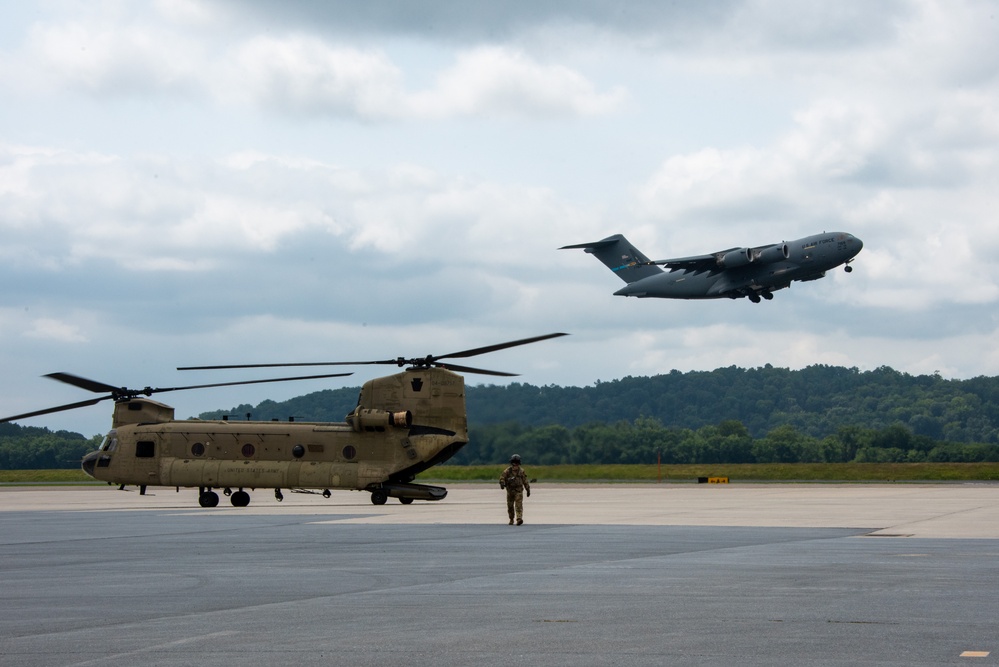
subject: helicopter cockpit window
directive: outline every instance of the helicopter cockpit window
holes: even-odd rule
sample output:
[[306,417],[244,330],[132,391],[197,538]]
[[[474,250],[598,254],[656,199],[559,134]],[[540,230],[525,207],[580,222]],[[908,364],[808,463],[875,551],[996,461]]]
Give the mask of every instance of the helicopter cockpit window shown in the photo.
[[113,452],[117,447],[117,436],[116,431],[110,431],[105,437],[99,449],[104,452]]

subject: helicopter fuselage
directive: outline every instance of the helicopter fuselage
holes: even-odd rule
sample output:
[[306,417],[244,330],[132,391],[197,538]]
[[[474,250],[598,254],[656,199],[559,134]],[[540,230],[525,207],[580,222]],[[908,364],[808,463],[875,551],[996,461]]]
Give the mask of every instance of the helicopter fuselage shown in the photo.
[[225,489],[235,505],[246,505],[250,499],[244,489],[275,489],[280,500],[280,489],[316,489],[328,496],[331,488],[370,491],[372,502],[380,505],[393,496],[405,503],[415,500],[439,500],[447,494],[444,488],[411,483],[417,474],[452,457],[468,441],[463,377],[443,368],[411,368],[395,375],[367,381],[361,390],[357,407],[341,422],[201,420],[175,420],[173,407],[143,397],[116,402],[112,427],[100,449],[84,456],[82,469],[96,479],[122,485],[192,487],[200,489],[199,500],[203,506],[214,506],[219,500],[213,489]]

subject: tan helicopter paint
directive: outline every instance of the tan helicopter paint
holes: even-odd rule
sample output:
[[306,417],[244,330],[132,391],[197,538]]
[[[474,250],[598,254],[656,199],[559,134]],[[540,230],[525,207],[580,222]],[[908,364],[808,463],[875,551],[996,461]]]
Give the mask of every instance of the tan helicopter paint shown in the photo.
[[112,428],[100,450],[84,457],[84,470],[97,479],[120,485],[196,487],[202,489],[202,505],[213,488],[262,489],[346,489],[371,491],[373,503],[382,504],[389,495],[409,502],[413,499],[436,500],[443,498],[447,490],[410,483],[417,473],[450,457],[468,441],[463,377],[442,368],[416,368],[367,382],[362,388],[357,406],[342,423],[175,420],[173,408],[147,398],[134,398],[116,403]]

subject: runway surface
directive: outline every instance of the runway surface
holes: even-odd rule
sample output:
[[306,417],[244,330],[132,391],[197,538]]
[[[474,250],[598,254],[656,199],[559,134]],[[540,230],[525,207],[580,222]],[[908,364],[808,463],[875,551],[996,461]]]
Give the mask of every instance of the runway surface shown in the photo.
[[263,491],[254,494],[250,508],[201,509],[192,490],[158,489],[145,496],[109,488],[0,487],[0,665],[507,665],[996,665],[999,643],[999,486],[986,484],[810,485],[538,485],[526,503],[526,525],[507,526],[502,492],[490,485],[451,485],[448,498],[438,503],[371,505],[365,493],[338,492],[331,497],[286,493],[282,504]]

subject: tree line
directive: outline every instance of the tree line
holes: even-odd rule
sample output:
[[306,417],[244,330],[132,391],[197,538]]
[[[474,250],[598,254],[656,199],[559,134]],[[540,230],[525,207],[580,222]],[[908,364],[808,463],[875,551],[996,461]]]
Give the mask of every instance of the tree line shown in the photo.
[[[500,463],[515,451],[539,463],[612,463],[664,461],[674,463],[799,461],[996,461],[999,442],[999,376],[949,381],[938,374],[913,376],[884,366],[870,371],[822,365],[796,370],[767,366],[749,369],[732,366],[711,371],[678,372],[646,377],[628,377],[584,387],[539,386],[523,383],[465,386],[471,441],[453,461],[460,463]],[[76,467],[83,453],[97,447],[101,437],[87,438],[77,433],[6,424],[0,425],[0,469]],[[264,420],[342,421],[356,404],[359,386],[313,392],[284,402],[270,401],[201,413],[201,419],[217,419],[223,415]]]
[[97,449],[100,445],[102,436],[87,438],[78,433],[63,430],[52,431],[47,428],[20,426],[16,424],[0,424],[0,470],[30,470],[78,468],[85,453]]
[[[466,401],[470,426],[516,423],[524,427],[558,425],[572,429],[587,423],[612,423],[650,418],[669,426],[695,430],[729,420],[740,421],[754,438],[762,438],[780,426],[790,426],[800,433],[820,439],[833,434],[846,425],[881,431],[897,425],[934,440],[961,443],[999,443],[999,377],[980,377],[964,380],[943,379],[939,374],[913,376],[884,366],[870,371],[823,365],[794,370],[770,366],[748,369],[733,366],[709,371],[679,372],[643,377],[628,377],[584,387],[540,386],[522,383],[503,385],[475,385],[467,378]],[[358,386],[317,392],[283,402],[265,401],[257,406],[245,405],[200,414],[201,418],[217,418],[225,413],[241,418],[250,412],[255,419],[302,419],[339,422],[357,404]]]
[[450,462],[457,465],[478,465],[503,463],[515,452],[535,465],[630,464],[782,463],[891,463],[999,461],[999,444],[946,442],[915,434],[901,423],[882,429],[842,426],[834,433],[820,438],[806,434],[789,424],[779,426],[759,438],[753,437],[745,425],[735,419],[695,429],[666,426],[654,418],[640,418],[632,422],[590,423],[570,429],[560,425],[526,427],[517,423],[470,426],[470,441]]

